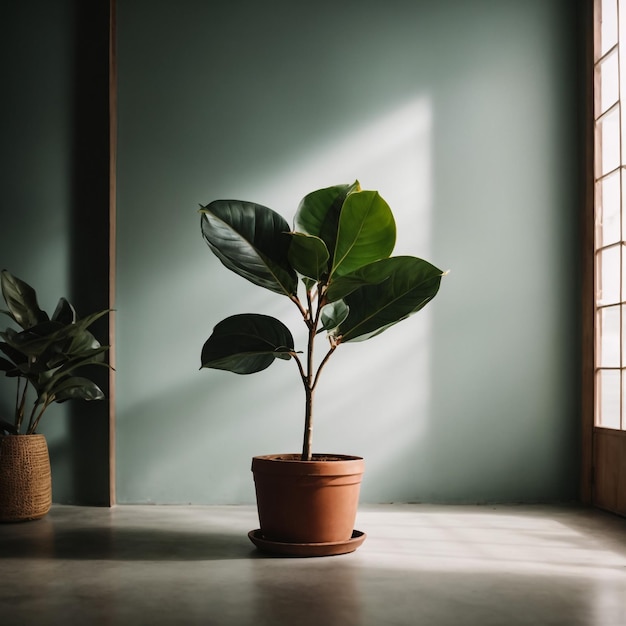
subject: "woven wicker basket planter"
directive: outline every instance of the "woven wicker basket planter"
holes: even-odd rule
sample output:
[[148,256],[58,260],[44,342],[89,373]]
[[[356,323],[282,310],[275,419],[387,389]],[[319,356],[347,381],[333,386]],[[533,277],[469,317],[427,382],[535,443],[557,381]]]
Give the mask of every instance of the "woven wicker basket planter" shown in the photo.
[[47,444],[44,435],[10,435],[0,437],[0,522],[14,522],[38,519],[46,515],[51,507],[51,471]]

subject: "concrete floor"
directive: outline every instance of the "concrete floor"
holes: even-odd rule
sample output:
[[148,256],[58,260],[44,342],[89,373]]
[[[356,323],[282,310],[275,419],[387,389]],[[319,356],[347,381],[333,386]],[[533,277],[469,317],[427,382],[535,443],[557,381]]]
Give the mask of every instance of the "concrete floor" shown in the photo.
[[116,625],[317,626],[391,626],[395,625],[454,626],[626,626],[626,520],[597,511],[570,507],[385,505],[361,507],[356,527],[369,535],[363,545],[353,554],[319,558],[272,558],[256,551],[246,533],[259,525],[254,507],[124,506],[109,509],[55,506],[43,521],[0,525],[0,625],[5,626]]

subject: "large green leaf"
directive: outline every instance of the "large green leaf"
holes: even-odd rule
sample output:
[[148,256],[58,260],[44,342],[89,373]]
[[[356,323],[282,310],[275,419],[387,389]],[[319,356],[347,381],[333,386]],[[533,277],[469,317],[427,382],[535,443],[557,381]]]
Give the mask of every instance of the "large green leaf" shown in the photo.
[[296,294],[298,282],[297,276],[288,259],[288,253],[290,242],[288,223],[277,213],[266,207],[255,203],[235,200],[217,200],[200,209],[202,234],[209,247],[226,267],[255,284],[280,294],[291,296]]
[[75,355],[80,354],[86,351],[96,349],[100,347],[99,341],[94,337],[92,333],[87,330],[82,329],[70,336],[65,348],[64,353],[68,355]]
[[13,319],[24,329],[29,328],[37,324],[48,320],[48,315],[42,310],[39,307],[35,290],[25,282],[9,273],[7,270],[2,270],[0,277],[0,284],[3,296]]
[[101,389],[92,381],[83,377],[68,377],[61,381],[52,389],[48,391],[48,396],[54,396],[54,401],[60,403],[72,399],[80,399],[89,401],[94,400],[102,400],[105,396]]
[[273,317],[257,314],[241,314],[226,318],[215,326],[212,334],[204,344],[201,355],[201,368],[211,368],[225,370],[240,374],[249,374],[264,370],[271,365],[276,358],[289,359],[294,349],[293,337],[289,329],[281,322]]
[[349,195],[346,199],[342,208],[338,228],[336,246],[333,257],[333,264],[331,275],[344,275],[372,262],[389,257],[395,245],[396,235],[396,225],[391,209],[384,199],[375,191],[361,191]]
[[325,244],[320,238],[302,233],[291,233],[291,245],[289,251],[289,259],[294,269],[304,276],[319,281],[328,271],[328,261],[330,256]]
[[373,284],[367,284],[353,291],[343,299],[349,308],[348,316],[339,325],[334,334],[339,342],[361,341],[376,335],[424,307],[437,294],[443,272],[425,260],[407,256],[399,256],[378,261],[360,270],[363,275],[371,274]]
[[53,321],[57,321],[64,324],[73,324],[76,320],[76,312],[72,304],[67,299],[62,297],[59,300],[56,308],[51,318]]
[[331,254],[335,251],[338,227],[342,207],[346,198],[352,193],[360,190],[360,182],[356,181],[352,184],[343,184],[317,190],[306,195],[300,203],[294,219],[294,230],[300,232],[318,237],[324,241],[328,250]]

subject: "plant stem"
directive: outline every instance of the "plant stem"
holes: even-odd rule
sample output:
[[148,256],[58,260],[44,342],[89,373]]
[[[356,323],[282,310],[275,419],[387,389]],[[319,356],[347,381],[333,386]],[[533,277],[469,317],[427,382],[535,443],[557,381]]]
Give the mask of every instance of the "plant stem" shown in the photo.
[[[311,315],[311,323],[308,328],[308,339],[306,365],[306,373],[303,379],[305,390],[305,422],[303,443],[301,460],[306,461],[310,461],[312,457],[312,438],[313,416],[313,397],[314,393],[313,384],[314,356],[314,345],[319,315],[319,310],[313,319]],[[311,306],[310,304],[310,312],[312,313]]]
[[19,433],[19,428],[21,420],[20,419],[20,377],[17,378],[15,407],[14,424]]
[[302,315],[305,321],[309,318],[309,311],[306,310],[302,305],[302,304],[297,296],[291,296],[290,298],[298,308]]
[[46,401],[42,406],[38,414],[35,419],[35,411],[38,405],[36,404],[34,406],[29,419],[29,424],[27,434],[31,434],[35,433],[36,429],[43,414],[51,402],[52,401]]
[[324,366],[337,347],[337,344],[333,344],[325,356],[320,365],[315,376],[314,380],[312,384],[312,390],[314,390],[317,385],[321,371]]
[[28,380],[26,380],[20,396],[20,391],[19,386],[20,377],[18,377],[17,392],[16,405],[15,426],[18,433],[20,432],[24,416],[26,398],[27,394],[28,386]]
[[305,424],[303,444],[301,459],[303,461],[310,461],[312,458],[312,426],[313,390],[307,387],[305,391],[306,400],[305,401]]

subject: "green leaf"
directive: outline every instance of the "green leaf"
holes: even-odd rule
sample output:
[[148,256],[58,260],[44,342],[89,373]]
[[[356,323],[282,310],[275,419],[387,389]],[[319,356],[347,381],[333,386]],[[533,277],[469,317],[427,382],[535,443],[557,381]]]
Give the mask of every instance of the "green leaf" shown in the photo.
[[86,316],[75,321],[75,324],[67,325],[71,327],[75,326],[81,329],[85,329],[92,325],[95,321],[104,316],[110,313],[114,309],[105,309]]
[[272,364],[275,358],[289,359],[294,350],[293,338],[288,328],[280,321],[270,316],[255,314],[241,314],[227,318],[216,325],[211,336],[204,344],[201,355],[201,368],[211,368],[225,370],[240,374],[249,374],[264,370]]
[[107,368],[111,367],[108,363],[104,362],[103,356],[110,346],[100,346],[99,348],[86,351],[80,354],[72,355],[72,358],[66,358],[58,363],[55,369],[54,362],[44,363],[42,367],[38,370],[33,367],[30,371],[37,376],[28,376],[32,383],[39,393],[46,393],[50,396],[59,382],[77,369],[92,365],[102,366]]
[[40,372],[50,370],[52,370],[64,373],[89,365],[102,365],[109,367],[104,358],[104,354],[109,348],[109,346],[97,346],[99,347],[74,353],[45,355],[41,360],[41,367],[37,370],[33,366],[32,370]]
[[8,307],[12,318],[18,324],[24,329],[29,328],[37,324],[49,320],[48,315],[42,310],[39,307],[35,290],[25,282],[18,278],[10,274],[7,270],[3,270],[0,275],[0,284],[3,296]]
[[[37,358],[53,345],[58,339],[57,332],[63,329],[58,323],[48,322],[44,323],[22,331],[18,333],[13,333],[8,329],[0,334],[7,344],[31,358]],[[45,332],[42,330],[45,326]]]
[[304,284],[306,291],[310,291],[316,286],[317,282],[316,280],[303,276],[302,279],[302,283]]
[[76,320],[76,312],[74,308],[68,300],[62,297],[59,301],[51,319],[59,322],[63,324],[73,324]]
[[100,342],[95,338],[91,332],[79,328],[75,334],[70,335],[69,339],[69,343],[64,352],[69,355],[76,355],[84,352],[90,350],[98,349],[100,346]]
[[330,276],[348,274],[365,265],[381,259],[389,257],[395,245],[396,235],[396,227],[391,209],[384,199],[375,191],[362,191],[348,195],[342,208],[339,222],[336,246],[333,257],[333,265]]
[[330,256],[327,248],[323,241],[317,237],[301,233],[290,233],[291,239],[291,244],[289,250],[289,261],[296,271],[306,277],[319,281],[323,275],[328,273],[328,261]]
[[88,401],[97,400],[102,400],[105,396],[101,389],[92,381],[86,378],[80,377],[70,377],[64,379],[55,387],[48,391],[48,395],[54,397],[54,401],[60,403],[72,399],[80,399]]
[[[0,350],[13,361],[17,365],[27,362],[28,358],[24,353],[18,350],[8,343],[4,342],[0,342]],[[7,329],[6,333],[0,333],[0,335],[4,337],[5,335],[9,337],[13,335],[17,334],[16,331],[12,331],[12,329]]]
[[338,342],[361,341],[379,334],[391,326],[423,308],[437,294],[443,272],[426,261],[415,257],[402,256],[380,260],[361,270],[364,275],[371,274],[376,283],[360,287],[345,297],[345,302],[349,308],[349,313],[346,319],[340,324],[335,333]]
[[47,321],[17,333],[8,328],[4,333],[0,332],[0,336],[15,349],[30,357],[44,361],[50,361],[54,355],[63,355],[68,358],[82,351],[99,347],[101,345],[90,332],[85,329],[96,320],[110,311],[106,310],[91,315],[76,322],[65,325],[57,321]]
[[226,267],[255,284],[280,294],[292,296],[297,293],[298,278],[288,259],[288,252],[290,243],[289,226],[282,216],[270,209],[256,203],[233,200],[217,200],[200,209],[202,234],[209,247]]
[[294,230],[317,237],[323,240],[330,254],[334,253],[336,245],[337,233],[342,206],[349,195],[360,190],[360,182],[356,181],[352,184],[343,184],[317,190],[306,195],[300,203],[294,219]]
[[[340,300],[359,288],[368,285],[378,284],[388,279],[388,275],[383,267],[373,263],[358,269],[351,273],[344,276],[335,277],[330,284],[326,293],[326,298],[328,302],[334,302]],[[376,268],[380,268],[378,272]]]
[[343,300],[338,300],[338,301],[327,305],[323,308],[321,313],[322,327],[319,332],[326,331],[330,332],[337,328],[347,317],[349,313],[349,308]]
[[16,365],[12,362],[2,357],[0,357],[0,371],[9,372],[15,372],[16,368]]

